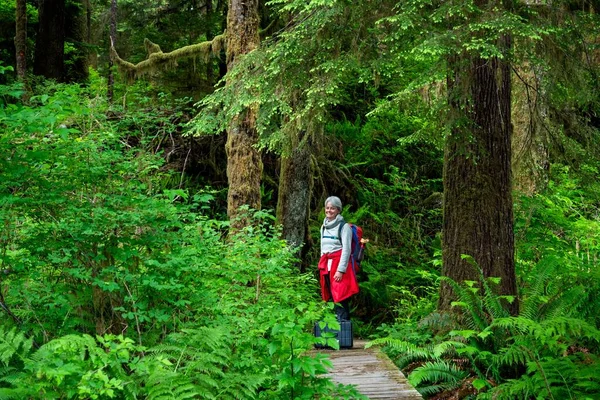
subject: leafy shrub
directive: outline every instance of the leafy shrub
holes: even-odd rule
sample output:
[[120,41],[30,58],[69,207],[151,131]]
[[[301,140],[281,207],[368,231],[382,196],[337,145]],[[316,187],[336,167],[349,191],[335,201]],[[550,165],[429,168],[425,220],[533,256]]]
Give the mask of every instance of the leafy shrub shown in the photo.
[[307,352],[317,340],[311,333],[312,324],[332,311],[317,298],[318,284],[311,275],[299,275],[293,265],[293,253],[273,227],[274,218],[270,213],[247,211],[254,223],[231,237],[226,236],[228,223],[201,213],[213,198],[210,190],[193,192],[164,185],[168,173],[162,157],[127,143],[132,131],[120,132],[104,117],[103,104],[93,93],[74,86],[53,86],[49,93],[31,97],[32,106],[15,101],[0,108],[0,124],[5,133],[0,138],[0,167],[5,177],[0,184],[0,222],[4,228],[0,236],[0,300],[12,319],[0,322],[0,398],[182,398],[199,397],[211,399],[270,398],[356,397],[356,391],[335,385],[323,376],[328,361]]

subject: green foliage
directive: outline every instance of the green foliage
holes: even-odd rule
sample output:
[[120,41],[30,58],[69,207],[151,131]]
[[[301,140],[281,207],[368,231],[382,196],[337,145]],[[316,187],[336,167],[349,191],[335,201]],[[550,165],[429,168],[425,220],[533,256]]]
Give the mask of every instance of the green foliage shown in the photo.
[[[268,3],[286,25],[229,72],[226,85],[201,102],[201,113],[191,125],[196,132],[219,134],[246,106],[259,107],[258,124],[262,147],[283,154],[300,145],[311,144],[316,175],[312,210],[322,209],[319,197],[333,192],[345,199],[344,217],[364,227],[371,240],[360,277],[361,292],[354,303],[361,333],[388,336],[375,342],[386,345],[424,393],[433,394],[470,384],[482,398],[592,398],[598,391],[598,241],[597,132],[598,79],[593,59],[598,29],[598,14],[574,12],[575,3],[553,2],[552,8],[523,2],[478,6],[471,2],[274,0]],[[223,136],[183,137],[192,113],[190,98],[177,99],[165,93],[193,90],[194,102],[213,90],[201,60],[189,60],[180,69],[131,86],[117,85],[115,104],[109,106],[101,94],[107,84],[93,71],[89,87],[37,84],[28,105],[21,102],[21,86],[0,86],[0,225],[0,299],[13,316],[0,321],[0,398],[357,398],[354,390],[337,387],[322,377],[328,361],[306,352],[317,340],[309,332],[314,321],[333,317],[318,299],[315,277],[294,272],[290,250],[279,238],[270,213],[250,211],[256,224],[226,240]],[[533,197],[518,197],[516,212],[519,299],[493,296],[494,281],[455,283],[460,320],[434,313],[438,281],[441,216],[442,140],[447,131],[444,125],[446,56],[459,52],[510,59],[516,72],[526,65],[542,81],[535,94],[548,108],[549,151],[570,166],[554,165],[548,190]],[[220,33],[225,14],[207,15],[194,1],[140,3],[120,1],[119,53],[133,62],[145,59],[141,39],[147,36],[167,51]],[[12,63],[14,3],[0,0],[0,28],[7,27],[0,56]],[[495,39],[507,33],[514,39],[513,53],[500,53]],[[512,318],[504,313],[503,302],[520,301],[521,315]],[[105,1],[91,15],[97,23],[105,20]],[[0,67],[2,81],[10,80],[12,67]],[[29,7],[30,22],[35,23],[35,9]],[[315,229],[322,215],[313,211]],[[107,64],[102,51],[99,66]]]
[[593,165],[584,166],[576,176],[566,167],[557,164],[553,168],[555,178],[549,183],[548,190],[531,198],[523,196],[519,198],[519,207],[516,215],[518,271],[522,281],[521,287],[530,294],[523,302],[522,314],[535,319],[536,313],[542,312],[544,316],[578,316],[596,326],[600,326],[596,310],[598,306],[599,280],[596,264],[600,238],[598,234],[598,188]]
[[13,367],[0,373],[0,380],[10,386],[0,385],[0,398],[17,398],[22,395],[31,398],[83,398],[102,399],[120,397],[133,398],[129,390],[127,372],[124,366],[138,349],[133,344],[132,340],[110,335],[95,339],[88,335],[68,335],[46,343],[34,352],[28,347],[27,357],[22,359],[22,368]]
[[[331,311],[317,299],[317,284],[313,276],[296,274],[292,252],[272,227],[274,218],[269,212],[250,212],[255,223],[225,240],[228,223],[207,216],[214,198],[210,189],[197,191],[169,186],[169,172],[160,156],[130,145],[129,138],[140,134],[140,143],[147,139],[137,131],[152,124],[127,125],[126,118],[115,120],[105,117],[106,103],[90,89],[57,85],[31,97],[31,104],[9,103],[0,108],[0,124],[4,132],[0,139],[0,166],[4,177],[0,186],[0,218],[3,228],[0,238],[0,287],[3,304],[17,319],[2,321],[0,392],[2,398],[194,398],[270,398],[355,397],[355,391],[335,385],[322,376],[328,361],[305,352],[317,341],[311,333],[312,323]],[[179,125],[163,125],[167,136]],[[34,350],[33,341],[42,345]]]
[[[443,390],[452,390],[459,386],[462,379],[464,379],[467,374],[466,372],[451,364],[445,361],[437,361],[433,362],[427,362],[412,371],[410,378],[410,383],[414,386],[419,388],[419,392],[425,395],[431,395],[439,392]],[[436,384],[429,386],[423,385],[426,380]],[[438,384],[438,382],[443,382],[442,384]]]
[[194,123],[193,130],[199,134],[218,132],[226,128],[231,118],[250,106],[258,108],[257,126],[261,145],[265,148],[286,154],[299,143],[304,144],[309,137],[319,137],[326,123],[337,113],[331,109],[338,106],[348,111],[359,103],[366,108],[378,91],[373,72],[368,64],[363,64],[359,61],[368,54],[373,55],[378,43],[378,36],[370,34],[378,15],[366,11],[376,9],[381,13],[390,12],[394,4],[388,1],[358,2],[349,7],[347,1],[312,1],[308,2],[284,1],[269,2],[283,20],[291,19],[287,27],[263,41],[261,48],[246,55],[226,77],[228,83],[200,102],[202,109]]
[[[544,306],[538,308],[539,312],[533,319],[522,315],[515,317],[508,316],[501,306],[504,297],[495,295],[487,283],[481,290],[471,282],[461,285],[451,282],[459,300],[453,304],[462,310],[456,323],[462,328],[453,330],[424,346],[417,346],[408,342],[390,337],[374,340],[372,344],[386,344],[398,355],[397,362],[409,371],[409,380],[423,395],[430,396],[443,391],[453,391],[463,384],[462,380],[468,377],[479,394],[478,398],[527,398],[533,393],[540,398],[563,398],[568,395],[580,398],[597,392],[600,387],[600,381],[595,378],[589,379],[590,374],[597,374],[600,369],[597,354],[600,349],[600,329],[578,317],[565,317],[569,310],[557,311],[555,316],[546,316]],[[584,378],[577,372],[582,369],[587,371]],[[562,305],[561,298],[555,300]]]
[[13,327],[11,330],[5,331],[1,325],[0,328],[0,362],[6,367],[15,363],[22,364],[26,361],[33,344],[33,340],[29,338],[26,338],[24,334]]

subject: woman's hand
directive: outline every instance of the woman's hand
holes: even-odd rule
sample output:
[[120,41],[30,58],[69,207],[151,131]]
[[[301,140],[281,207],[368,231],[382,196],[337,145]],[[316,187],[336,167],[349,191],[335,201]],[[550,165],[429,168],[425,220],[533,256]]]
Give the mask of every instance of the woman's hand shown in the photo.
[[337,282],[340,282],[342,280],[343,274],[342,272],[337,271],[334,276],[334,280]]

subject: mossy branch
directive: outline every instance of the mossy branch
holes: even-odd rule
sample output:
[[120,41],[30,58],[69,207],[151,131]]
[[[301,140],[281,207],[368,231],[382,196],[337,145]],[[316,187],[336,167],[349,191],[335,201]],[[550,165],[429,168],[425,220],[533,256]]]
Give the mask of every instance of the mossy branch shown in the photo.
[[130,80],[136,79],[148,73],[152,73],[162,68],[168,69],[177,66],[177,61],[181,59],[200,56],[206,63],[211,54],[219,54],[225,45],[226,34],[215,36],[212,40],[179,48],[168,53],[163,53],[159,46],[147,39],[144,40],[144,44],[148,53],[148,58],[136,64],[123,60],[118,54],[111,42],[110,54],[113,61],[126,76]]

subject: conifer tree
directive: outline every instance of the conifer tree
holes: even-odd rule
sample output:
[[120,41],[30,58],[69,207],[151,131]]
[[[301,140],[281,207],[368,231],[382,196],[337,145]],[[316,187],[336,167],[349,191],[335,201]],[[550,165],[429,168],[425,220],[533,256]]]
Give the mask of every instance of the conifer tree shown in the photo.
[[65,4],[65,0],[39,0],[39,26],[36,40],[34,64],[33,69],[34,74],[61,81],[64,79],[64,53],[65,31],[65,19],[66,13]]
[[16,0],[16,31],[15,38],[16,60],[16,70],[18,78],[22,81],[25,79],[26,69],[27,36],[27,21],[26,0]]

